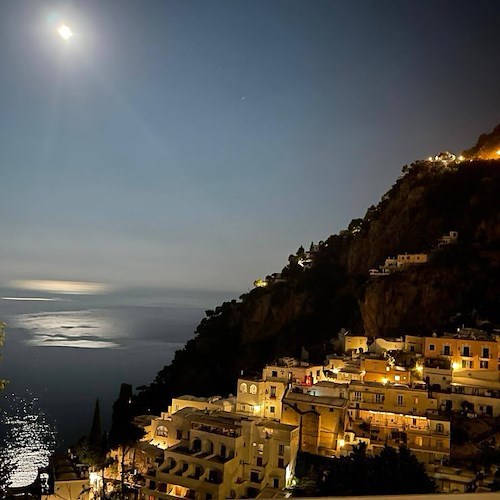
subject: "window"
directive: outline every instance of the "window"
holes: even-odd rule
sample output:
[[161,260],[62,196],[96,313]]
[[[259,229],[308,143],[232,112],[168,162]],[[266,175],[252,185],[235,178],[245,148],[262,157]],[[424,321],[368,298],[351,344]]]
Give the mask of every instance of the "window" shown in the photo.
[[415,426],[417,425],[417,420],[418,419],[414,418],[412,420],[412,425]]
[[404,402],[404,398],[402,394],[398,394],[397,397],[397,405],[399,406],[403,406]]
[[240,392],[243,393],[247,393],[247,384],[245,383],[241,383],[240,386]]
[[451,354],[451,350],[449,345],[444,345],[443,348],[443,355],[445,355],[449,356]]
[[469,357],[470,357],[470,347],[468,346],[463,346],[462,349],[462,356]]
[[164,437],[168,437],[168,429],[164,426],[158,426],[156,430],[156,435],[159,436]]
[[278,454],[281,456],[283,456],[285,451],[285,446],[281,444],[280,443],[278,450]]
[[444,427],[443,424],[439,423],[436,426],[436,432],[441,433],[444,431]]
[[415,439],[415,442],[416,446],[421,446],[423,445],[423,441],[421,436],[417,436]]
[[481,360],[480,363],[480,368],[485,369],[489,368],[488,367],[488,361]]
[[270,398],[275,399],[276,399],[276,388],[277,390],[276,386],[271,386],[270,389]]
[[258,445],[258,450],[261,454],[264,450],[264,446],[262,443]]
[[251,384],[250,387],[250,394],[254,395],[257,394],[257,386],[255,384]]
[[277,376],[278,378],[278,372],[276,371],[272,371],[272,377],[276,378]]
[[263,464],[263,458],[261,457],[257,457],[256,461],[256,465],[258,466],[262,466]]
[[484,358],[488,358],[490,357],[489,354],[489,348],[485,347],[483,347],[482,350],[482,356],[480,357]]
[[435,345],[433,344],[429,344],[429,349],[430,351],[434,351],[435,349]]
[[273,487],[275,488],[279,488],[279,480],[278,478],[274,478],[273,481]]
[[354,400],[357,401],[362,401],[362,393],[358,391],[355,391],[354,394]]
[[284,461],[284,459],[283,458],[279,458],[278,461],[278,467],[281,468],[285,468]]
[[275,408],[276,407],[272,406],[270,408],[270,413],[274,413],[273,414],[275,413]]
[[253,482],[259,482],[259,475],[258,471],[251,471],[250,476],[250,481]]
[[419,399],[418,397],[414,397],[414,404],[417,405],[418,405]]
[[375,396],[375,402],[378,403],[383,403],[385,398],[384,395],[385,394],[376,393]]
[[320,370],[317,370],[316,375],[318,377],[320,377]]
[[473,369],[473,361],[471,360],[462,360],[462,368],[466,368]]
[[176,438],[179,440],[183,439],[182,438],[182,432],[181,430],[177,430],[176,434]]
[[412,344],[410,347],[410,352],[414,352],[415,350],[415,348]]

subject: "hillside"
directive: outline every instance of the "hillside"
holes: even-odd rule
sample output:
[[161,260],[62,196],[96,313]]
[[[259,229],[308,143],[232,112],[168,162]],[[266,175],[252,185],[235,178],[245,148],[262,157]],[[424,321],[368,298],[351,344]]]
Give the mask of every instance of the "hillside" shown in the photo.
[[[172,363],[161,370],[152,384],[142,389],[136,399],[138,412],[150,407],[154,412],[164,409],[169,397],[187,393],[197,395],[227,394],[235,391],[236,379],[241,370],[257,371],[267,362],[284,355],[299,356],[303,347],[309,352],[311,360],[323,361],[325,354],[332,351],[331,341],[341,328],[376,336],[394,336],[406,333],[422,334],[463,324],[480,324],[486,328],[500,324],[500,160],[488,154],[482,158],[480,152],[500,150],[498,126],[492,134],[481,136],[477,146],[468,151],[466,161],[419,161],[404,167],[402,174],[376,207],[370,207],[363,219],[353,220],[348,229],[320,243],[311,268],[304,269],[298,265],[296,256],[290,256],[290,264],[282,271],[283,279],[252,291],[207,313],[185,348],[177,352]],[[382,265],[387,257],[407,253],[429,253],[429,261],[383,277],[369,277],[369,270]],[[436,249],[438,238],[452,230],[459,232],[458,244]]]

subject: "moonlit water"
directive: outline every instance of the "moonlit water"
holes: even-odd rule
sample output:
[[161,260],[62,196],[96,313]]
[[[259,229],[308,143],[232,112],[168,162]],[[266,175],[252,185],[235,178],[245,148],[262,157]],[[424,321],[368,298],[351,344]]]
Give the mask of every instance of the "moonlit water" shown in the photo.
[[0,447],[9,460],[15,460],[19,470],[13,478],[15,486],[27,485],[35,479],[38,466],[46,464],[48,455],[58,446],[67,446],[89,431],[95,399],[99,397],[103,426],[109,430],[112,405],[117,396],[122,382],[131,384],[135,387],[151,382],[156,374],[191,337],[205,310],[233,297],[229,294],[193,293],[152,290],[123,291],[100,295],[58,295],[28,291],[23,294],[16,290],[0,290],[0,320],[6,323],[6,337],[0,362],[0,378],[6,378],[11,382],[0,396],[1,412],[0,439],[4,439],[6,444]]
[[27,391],[23,396],[17,396],[10,393],[2,396],[2,411],[0,425],[0,459],[14,466],[14,470],[10,478],[12,486],[22,486],[32,483],[39,467],[46,465],[49,456],[56,448],[56,433],[54,424],[48,418],[38,403],[38,399]]

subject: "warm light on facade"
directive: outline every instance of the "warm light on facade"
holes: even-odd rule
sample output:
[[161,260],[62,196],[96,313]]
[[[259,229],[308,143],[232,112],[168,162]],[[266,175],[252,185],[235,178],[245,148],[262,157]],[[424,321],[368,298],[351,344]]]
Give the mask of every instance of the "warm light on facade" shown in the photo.
[[416,371],[421,374],[422,372],[423,374],[423,366],[421,365],[417,365],[416,367]]
[[457,370],[459,368],[459,364],[457,362],[453,362],[451,366],[452,368],[452,370]]
[[388,379],[385,377],[382,378],[382,382],[385,386],[388,382]]
[[339,439],[338,442],[340,448],[342,448],[345,444],[345,440],[343,439]]

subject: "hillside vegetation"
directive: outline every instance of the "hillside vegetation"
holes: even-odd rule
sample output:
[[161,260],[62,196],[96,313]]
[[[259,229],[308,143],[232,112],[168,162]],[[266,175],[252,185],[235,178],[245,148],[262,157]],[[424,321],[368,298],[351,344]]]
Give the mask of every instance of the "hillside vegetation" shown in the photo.
[[[455,327],[462,324],[481,325],[487,329],[499,323],[500,267],[500,160],[472,157],[486,143],[490,149],[499,149],[498,126],[491,135],[481,136],[480,144],[468,152],[469,159],[461,162],[420,161],[403,168],[403,173],[377,205],[369,208],[364,218],[353,220],[348,229],[321,242],[311,270],[301,269],[293,255],[282,273],[286,281],[255,289],[240,298],[223,304],[207,314],[196,329],[194,337],[176,354],[172,363],[161,370],[152,384],[143,388],[136,399],[137,411],[149,408],[153,411],[164,410],[170,397],[183,394],[206,395],[235,393],[236,379],[241,370],[260,370],[265,363],[284,355],[299,356],[303,347],[310,353],[310,360],[322,362],[326,353],[333,351],[331,341],[342,328],[373,336],[394,336],[406,333],[423,334]],[[429,262],[384,277],[370,278],[369,270],[383,264],[385,258],[406,252],[411,253],[429,252]],[[437,250],[437,240],[452,229],[459,232],[458,244]]]

